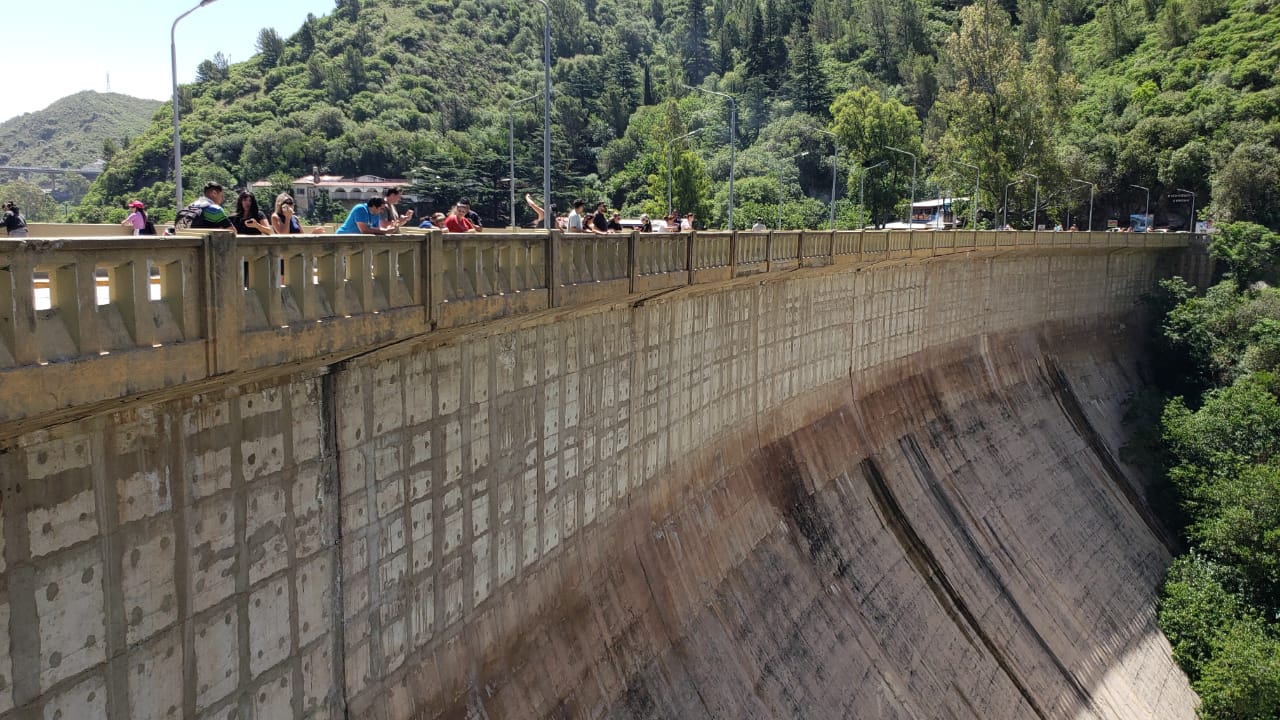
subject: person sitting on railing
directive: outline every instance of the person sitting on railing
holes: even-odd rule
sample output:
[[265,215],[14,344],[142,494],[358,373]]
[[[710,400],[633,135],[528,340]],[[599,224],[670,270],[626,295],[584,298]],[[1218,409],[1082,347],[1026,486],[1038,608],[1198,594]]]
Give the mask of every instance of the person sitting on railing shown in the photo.
[[[269,221],[275,234],[299,234],[303,232],[302,226],[295,213],[295,201],[287,192],[283,192],[276,196],[274,211]],[[308,231],[312,234],[319,234],[325,231],[324,226],[317,226]]]
[[468,212],[468,207],[460,202],[454,206],[453,213],[445,219],[445,230],[452,233],[466,233],[479,232],[479,229],[471,222],[467,216]]
[[394,230],[379,227],[381,210],[386,202],[380,195],[371,198],[366,202],[353,207],[343,224],[337,229],[336,234],[352,234],[385,235],[389,234]]
[[3,203],[3,225],[6,229],[9,237],[18,238],[28,236],[27,226],[18,206],[8,200]]
[[269,235],[274,234],[266,216],[260,209],[255,196],[250,191],[243,191],[238,195],[237,204],[237,212],[232,216],[231,221],[237,235]]

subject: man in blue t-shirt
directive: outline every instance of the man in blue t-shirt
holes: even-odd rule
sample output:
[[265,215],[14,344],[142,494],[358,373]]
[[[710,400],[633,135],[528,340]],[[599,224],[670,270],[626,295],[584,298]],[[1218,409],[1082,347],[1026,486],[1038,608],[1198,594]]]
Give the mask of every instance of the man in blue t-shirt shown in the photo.
[[382,197],[375,196],[365,203],[354,206],[343,224],[337,229],[336,234],[352,234],[385,235],[390,233],[394,228],[380,228],[380,214],[385,202]]

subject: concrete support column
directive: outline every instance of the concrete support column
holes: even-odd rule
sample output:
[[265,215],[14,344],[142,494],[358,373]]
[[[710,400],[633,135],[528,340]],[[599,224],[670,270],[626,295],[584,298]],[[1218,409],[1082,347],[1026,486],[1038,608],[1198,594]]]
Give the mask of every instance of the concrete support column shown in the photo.
[[206,236],[202,254],[205,264],[203,276],[206,282],[206,322],[208,342],[208,375],[227,374],[240,366],[240,336],[243,324],[243,290],[240,278],[240,259],[235,234],[227,231],[215,231]]

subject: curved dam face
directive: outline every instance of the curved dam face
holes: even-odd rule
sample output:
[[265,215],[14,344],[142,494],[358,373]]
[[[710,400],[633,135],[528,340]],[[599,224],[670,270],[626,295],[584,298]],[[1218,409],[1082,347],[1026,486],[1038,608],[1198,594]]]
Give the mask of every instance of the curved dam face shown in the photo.
[[1154,621],[1156,590],[1171,550],[1128,468],[1118,461],[1125,398],[1140,385],[1133,309],[1168,259],[1158,251],[1062,250],[894,262],[749,279],[446,331],[344,360],[174,388],[109,411],[0,440],[3,514],[0,717],[204,718],[1194,718],[1196,700]]

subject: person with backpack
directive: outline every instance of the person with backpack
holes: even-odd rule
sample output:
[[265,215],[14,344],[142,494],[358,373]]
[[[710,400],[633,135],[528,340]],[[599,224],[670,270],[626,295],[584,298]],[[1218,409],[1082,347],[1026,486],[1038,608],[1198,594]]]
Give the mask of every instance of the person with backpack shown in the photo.
[[225,198],[224,191],[220,184],[212,181],[205,184],[202,197],[178,212],[175,227],[180,230],[185,229],[233,229],[233,222],[222,206]]
[[156,235],[155,227],[145,211],[145,204],[137,200],[133,200],[127,205],[132,211],[128,217],[120,225],[133,228],[133,235],[137,236],[142,235]]
[[3,210],[3,226],[6,228],[8,236],[12,238],[20,238],[29,236],[25,221],[20,212],[20,209],[13,202],[5,201],[2,206]]

